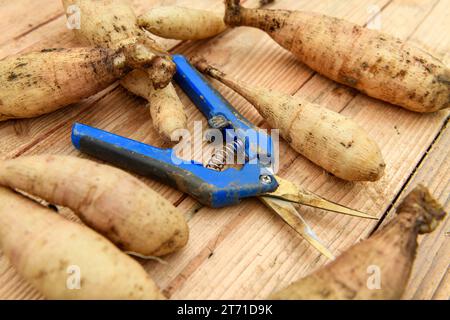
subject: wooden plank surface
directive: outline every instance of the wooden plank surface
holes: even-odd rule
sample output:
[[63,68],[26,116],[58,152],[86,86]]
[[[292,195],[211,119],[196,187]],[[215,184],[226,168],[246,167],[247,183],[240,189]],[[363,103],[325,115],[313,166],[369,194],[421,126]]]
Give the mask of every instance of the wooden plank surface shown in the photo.
[[[388,166],[385,177],[377,183],[349,183],[330,176],[289,148],[285,143],[281,142],[281,175],[330,199],[379,216],[389,218],[394,207],[405,191],[405,186],[420,179],[431,185],[449,209],[448,199],[450,174],[448,166],[449,133],[441,129],[448,118],[448,111],[429,115],[418,115],[367,97],[330,81],[316,74],[274,43],[266,34],[254,29],[240,27],[209,40],[183,43],[164,41],[166,46],[188,55],[200,54],[229,73],[246,81],[307,98],[352,118],[367,130],[379,143]],[[188,246],[181,251],[165,258],[167,264],[144,262],[145,267],[167,294],[174,298],[262,298],[327,262],[321,257],[267,209],[255,200],[249,200],[236,207],[218,210],[204,208],[193,200],[170,188],[149,180],[144,181],[178,206],[188,216],[191,236]],[[34,119],[0,122],[0,158],[12,158],[22,155],[48,153],[80,155],[70,144],[70,127],[75,120],[158,146],[164,146],[151,126],[144,101],[127,93],[120,86],[114,85],[103,92],[82,102],[49,115]],[[383,30],[422,45],[443,58],[449,51],[450,9],[445,0],[315,0],[309,1],[279,0],[273,7],[316,11],[344,18],[360,24],[374,22],[374,5],[381,9],[381,26]],[[33,19],[33,27],[25,25],[10,27],[0,23],[0,58],[11,54],[49,47],[74,46],[78,44],[66,28],[62,10],[51,0],[51,5],[43,6]],[[435,233],[421,239],[422,246],[406,298],[449,298],[448,253],[448,220]],[[301,212],[336,254],[368,235],[379,224],[301,207]],[[39,294],[21,280],[3,257],[0,261],[0,298],[38,298]],[[226,97],[248,118],[261,126],[267,125],[248,103],[222,86],[217,85]],[[133,4],[140,13],[154,5],[173,3],[191,5],[191,1],[148,1],[134,0]],[[180,93],[189,115],[189,123],[203,118],[184,95]],[[19,17],[27,11],[27,1],[21,0],[8,13]],[[219,9],[221,1],[195,1],[195,7]]]

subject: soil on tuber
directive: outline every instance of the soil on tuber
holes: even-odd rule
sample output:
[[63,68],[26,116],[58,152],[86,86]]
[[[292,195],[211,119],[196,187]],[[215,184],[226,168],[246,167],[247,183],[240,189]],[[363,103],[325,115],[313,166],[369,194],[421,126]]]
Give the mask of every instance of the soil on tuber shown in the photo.
[[259,87],[251,86],[241,81],[236,80],[210,65],[203,58],[194,58],[193,63],[200,71],[220,81],[247,99],[259,112],[272,128],[279,129],[281,135],[289,144],[295,150],[313,162],[339,178],[350,181],[374,181],[380,179],[384,173],[385,165],[381,152],[378,146],[358,124],[342,115],[300,98]]
[[291,52],[301,61],[317,72],[339,83],[355,88],[372,97],[418,112],[433,112],[450,107],[450,69],[440,60],[423,50],[392,36],[376,30],[368,29],[341,19],[311,12],[280,10],[251,9],[240,7],[240,0],[226,0],[227,7],[225,21],[229,26],[248,26],[258,28],[266,32],[280,45]]
[[[364,300],[381,299],[401,299],[409,278],[415,257],[418,244],[417,239],[418,235],[432,232],[444,218],[446,214],[441,206],[430,194],[426,187],[419,185],[406,197],[397,209],[397,216],[368,239],[357,244],[352,247],[328,265],[310,275],[292,284],[286,288],[272,295],[271,299],[360,299]],[[368,284],[369,278],[368,270],[374,267],[381,273],[377,275],[379,283]]]
[[112,241],[121,249],[147,256],[161,256],[175,251],[186,245],[188,238],[188,228],[183,214],[164,198],[133,176],[123,171],[110,166],[104,165],[88,160],[67,156],[40,155],[42,156],[28,156],[0,162],[0,185],[19,190],[41,198],[51,203],[68,207],[81,218],[83,222]]

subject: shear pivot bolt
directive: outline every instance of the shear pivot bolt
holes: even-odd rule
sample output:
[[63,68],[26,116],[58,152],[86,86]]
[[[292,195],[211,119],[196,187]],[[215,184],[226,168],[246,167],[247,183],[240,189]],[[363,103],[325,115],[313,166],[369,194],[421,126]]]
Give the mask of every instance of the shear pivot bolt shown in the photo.
[[261,175],[260,178],[261,183],[267,185],[272,183],[272,178],[270,176],[266,175]]

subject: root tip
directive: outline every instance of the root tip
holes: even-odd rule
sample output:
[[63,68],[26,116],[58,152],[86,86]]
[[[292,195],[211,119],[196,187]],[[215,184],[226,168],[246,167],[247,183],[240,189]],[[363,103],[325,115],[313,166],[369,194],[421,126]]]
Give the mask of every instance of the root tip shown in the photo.
[[207,71],[210,67],[210,66],[205,58],[201,56],[195,56],[190,59],[191,64],[196,67],[199,71],[203,73],[207,73]]
[[444,219],[446,213],[443,208],[436,199],[434,199],[427,188],[422,185],[418,185],[413,191],[408,194],[399,206],[397,210],[398,213],[405,212],[412,213],[418,216],[419,230],[420,234],[432,232],[438,226],[438,222]]
[[149,73],[154,89],[163,89],[171,83],[173,77],[176,72],[176,66],[174,62],[165,58],[160,57],[153,63]]

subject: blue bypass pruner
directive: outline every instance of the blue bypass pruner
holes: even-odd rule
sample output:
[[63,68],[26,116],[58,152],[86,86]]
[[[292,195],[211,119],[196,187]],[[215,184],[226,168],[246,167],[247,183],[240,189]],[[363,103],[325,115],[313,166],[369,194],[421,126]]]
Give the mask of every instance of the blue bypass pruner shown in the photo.
[[[214,163],[208,166],[193,161],[187,162],[176,157],[172,149],[161,149],[85,125],[77,123],[73,125],[72,138],[73,145],[82,152],[141,175],[154,178],[192,196],[204,205],[217,208],[237,204],[244,198],[257,196],[309,242],[330,259],[332,255],[298,213],[292,204],[297,203],[346,214],[367,218],[373,217],[326,200],[293,184],[273,174],[272,161],[273,144],[271,138],[264,131],[260,131],[227,102],[189,62],[184,56],[174,54],[173,59],[178,69],[174,78],[177,83],[196,105],[208,120],[209,125],[213,128],[222,130],[232,143],[225,146],[225,148],[241,149],[245,154],[246,161],[241,168],[228,168],[224,170],[224,163]],[[255,133],[257,138],[249,139],[248,131]]]

